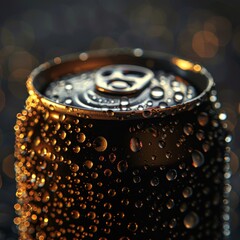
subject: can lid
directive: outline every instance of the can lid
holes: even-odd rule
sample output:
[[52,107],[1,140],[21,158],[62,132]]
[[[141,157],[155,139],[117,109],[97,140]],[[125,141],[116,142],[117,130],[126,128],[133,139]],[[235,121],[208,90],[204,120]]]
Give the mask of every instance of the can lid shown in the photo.
[[119,120],[157,117],[191,109],[202,102],[214,84],[213,80],[209,73],[201,66],[192,62],[168,55],[160,53],[150,52],[144,52],[140,49],[115,49],[113,50],[100,51],[78,54],[80,55],[60,58],[56,58],[51,62],[43,64],[32,72],[27,82],[27,86],[30,94],[36,95],[46,107],[59,112],[76,115],[80,117],[109,120],[112,119]]

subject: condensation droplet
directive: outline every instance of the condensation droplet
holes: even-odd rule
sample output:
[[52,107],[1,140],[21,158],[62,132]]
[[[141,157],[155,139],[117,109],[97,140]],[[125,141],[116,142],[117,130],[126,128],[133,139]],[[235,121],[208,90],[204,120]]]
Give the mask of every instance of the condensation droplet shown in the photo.
[[72,104],[72,99],[70,98],[66,98],[64,102],[66,102],[64,103],[68,105]]
[[107,147],[107,141],[104,137],[100,136],[101,137],[97,137],[93,142],[93,146],[96,151],[101,152],[105,151]]
[[201,112],[198,116],[198,122],[200,126],[205,126],[208,122],[209,118],[207,113],[203,112]]
[[94,212],[89,212],[87,215],[88,218],[92,220],[96,218],[96,213]]
[[177,103],[181,103],[183,101],[184,97],[183,93],[181,92],[176,92],[174,95],[174,101]]
[[128,97],[122,97],[120,100],[120,105],[124,107],[128,106],[129,105],[129,101]]
[[160,102],[158,106],[159,106],[160,109],[164,109],[164,108],[168,107],[168,104],[165,102]]
[[134,223],[129,223],[127,227],[131,232],[136,232],[138,228],[138,227],[137,223],[133,222]]
[[79,166],[76,164],[72,164],[71,163],[70,168],[72,172],[77,172],[79,170]]
[[112,171],[109,169],[105,169],[104,171],[104,175],[108,177],[110,177],[112,175]]
[[175,218],[173,218],[170,222],[169,224],[169,228],[175,228],[177,224],[177,222]]
[[136,209],[137,208],[141,208],[143,206],[143,202],[140,200],[138,200],[135,204]]
[[204,140],[205,136],[205,135],[204,131],[200,130],[196,133],[197,140],[198,139],[200,141]]
[[133,177],[133,182],[136,183],[137,183],[141,182],[141,177],[140,176],[137,176]]
[[187,209],[188,208],[186,203],[183,202],[180,206],[179,208],[180,212],[185,212]]
[[177,171],[175,169],[171,169],[167,172],[166,176],[167,180],[172,181],[176,179],[177,177]]
[[110,117],[115,115],[114,111],[110,110],[107,110],[106,114],[108,114],[106,115]]
[[175,204],[173,199],[169,199],[166,204],[166,206],[168,209],[172,209],[173,208]]
[[162,140],[161,139],[158,143],[158,145],[160,148],[164,148],[166,146],[166,142]]
[[46,193],[45,191],[42,197],[42,201],[45,203],[48,202],[50,198],[50,194],[46,191]]
[[121,160],[122,161],[118,162],[117,166],[117,170],[121,173],[125,172],[125,170],[126,172],[128,168],[128,164],[127,161]]
[[142,112],[142,116],[145,118],[149,118],[152,114],[152,111],[148,110],[146,110]]
[[157,177],[153,177],[150,182],[151,186],[155,186],[154,187],[159,185],[159,178]]
[[185,187],[182,192],[182,194],[184,198],[188,198],[192,196],[193,191],[191,187]]
[[152,88],[152,89],[150,93],[151,98],[156,99],[154,100],[159,100],[163,98],[164,96],[164,90],[160,87],[156,87]]
[[111,161],[113,163],[116,159],[116,155],[114,153],[110,153],[109,156],[110,163]]
[[77,140],[78,142],[83,143],[86,139],[86,137],[84,133],[79,133],[77,136]]
[[79,153],[81,149],[80,146],[75,146],[74,148],[73,146],[73,150],[75,153]]
[[191,229],[197,226],[199,222],[199,218],[197,214],[195,212],[191,212],[185,216],[184,219],[184,224],[186,228]]
[[72,90],[73,88],[72,84],[69,83],[65,85],[65,89],[68,91]]
[[93,162],[89,160],[88,160],[84,162],[84,167],[87,167],[85,168],[91,169],[93,166]]
[[76,219],[80,218],[80,214],[77,210],[73,210],[71,213],[72,217],[75,219]]
[[193,135],[194,132],[192,124],[189,123],[185,125],[183,129],[184,133],[188,136],[191,135]]
[[192,153],[192,165],[196,168],[197,168],[203,165],[205,161],[204,155],[199,151],[198,150],[194,150]]
[[58,188],[58,186],[55,182],[50,184],[49,183],[49,188],[52,192],[56,192]]
[[167,159],[172,158],[172,153],[168,151],[169,152],[165,152],[167,153],[165,154]]
[[142,146],[142,142],[137,138],[131,138],[130,143],[130,148],[133,152],[137,152],[141,150]]

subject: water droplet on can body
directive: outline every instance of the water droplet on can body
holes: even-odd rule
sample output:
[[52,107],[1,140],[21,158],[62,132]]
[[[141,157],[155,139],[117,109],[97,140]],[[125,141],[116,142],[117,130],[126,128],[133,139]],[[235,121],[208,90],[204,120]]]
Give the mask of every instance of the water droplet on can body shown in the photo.
[[132,139],[131,137],[130,144],[130,148],[133,152],[137,152],[141,150],[142,148],[142,142],[137,138],[133,137]]
[[171,169],[167,172],[166,176],[167,180],[172,181],[176,179],[177,177],[177,171],[175,169]]
[[199,222],[199,218],[197,214],[195,212],[191,212],[185,216],[184,219],[184,224],[187,229],[191,229],[196,227],[197,226]]
[[157,177],[153,177],[150,182],[151,186],[155,187],[159,185],[159,178]]
[[128,164],[127,161],[121,160],[122,161],[118,162],[117,166],[117,170],[121,173],[125,172],[125,170],[126,172],[128,168]]
[[200,167],[204,164],[205,160],[204,156],[200,151],[196,150],[195,149],[192,153],[192,165],[196,168]]
[[93,146],[96,151],[101,152],[105,151],[107,147],[107,141],[104,137],[100,136],[96,138],[95,139],[93,142]]
[[192,196],[193,191],[191,187],[185,187],[183,190],[182,194],[184,198],[188,198]]

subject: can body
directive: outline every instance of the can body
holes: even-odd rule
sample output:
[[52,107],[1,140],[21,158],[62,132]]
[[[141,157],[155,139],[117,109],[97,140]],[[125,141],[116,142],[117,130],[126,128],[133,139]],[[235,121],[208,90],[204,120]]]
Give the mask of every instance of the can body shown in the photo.
[[[216,108],[215,91],[212,86],[204,95],[193,104],[164,111],[147,113],[143,112],[143,118],[133,117],[134,113],[126,113],[126,118],[121,116],[114,119],[114,112],[105,111],[106,118],[93,116],[78,111],[73,107],[59,108],[30,89],[30,95],[26,103],[26,109],[19,114],[16,126],[16,174],[18,203],[15,207],[19,215],[15,220],[19,229],[20,239],[117,239],[121,240],[130,239],[224,239],[224,215],[227,203],[226,195],[224,191],[226,167],[227,147],[225,139],[226,135]],[[61,72],[61,63],[54,69]]]

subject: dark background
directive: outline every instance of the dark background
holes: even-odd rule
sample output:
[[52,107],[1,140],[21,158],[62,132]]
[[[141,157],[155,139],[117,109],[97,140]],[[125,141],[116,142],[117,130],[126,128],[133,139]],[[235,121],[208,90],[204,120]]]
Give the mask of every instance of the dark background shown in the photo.
[[15,191],[13,147],[14,143],[14,133],[13,129],[16,114],[24,107],[24,101],[27,95],[25,84],[26,78],[33,68],[47,60],[65,54],[102,48],[124,47],[141,48],[148,50],[155,50],[178,55],[185,58],[191,59],[207,67],[212,74],[216,82],[220,100],[224,110],[228,115],[228,125],[233,134],[232,153],[232,173],[231,212],[232,240],[240,240],[240,213],[239,201],[240,193],[239,146],[240,136],[239,131],[240,93],[240,4],[238,0],[219,1],[215,0],[201,1],[175,0],[161,1],[124,0],[80,1],[28,1],[24,0],[18,1],[7,1],[1,1],[0,8],[0,240],[10,240],[17,239],[16,229],[13,223],[14,215]]

